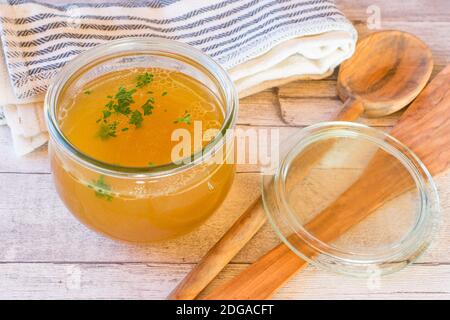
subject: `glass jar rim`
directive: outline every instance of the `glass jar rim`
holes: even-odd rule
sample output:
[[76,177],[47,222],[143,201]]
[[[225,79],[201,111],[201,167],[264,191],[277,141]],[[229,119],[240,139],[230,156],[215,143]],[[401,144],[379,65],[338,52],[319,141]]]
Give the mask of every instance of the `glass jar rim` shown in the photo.
[[[384,132],[359,123],[339,121],[330,121],[312,125],[300,130],[301,137],[299,141],[295,133],[292,138],[295,147],[289,147],[290,143],[285,144],[288,149],[282,158],[279,166],[272,176],[262,176],[262,202],[269,221],[279,238],[298,256],[312,264],[331,271],[358,276],[367,274],[364,272],[354,271],[360,268],[367,268],[368,264],[375,267],[391,259],[407,254],[409,263],[416,259],[425,249],[431,241],[431,237],[434,237],[439,226],[439,199],[436,187],[429,171],[413,151],[394,137]],[[314,256],[323,255],[326,259],[311,258],[296,247],[282,229],[292,223],[294,212],[287,199],[286,182],[289,168],[295,157],[301,153],[304,148],[322,139],[333,138],[332,134],[315,137],[314,135],[320,135],[320,131],[331,128],[339,128],[337,130],[346,130],[350,132],[358,132],[365,131],[372,135],[369,141],[395,157],[408,171],[412,175],[419,193],[420,201],[418,219],[408,233],[388,251],[356,256],[353,252],[343,250],[320,240],[298,223],[291,230],[306,245],[308,250],[314,252]],[[270,201],[276,201],[276,209],[271,208]],[[270,200],[272,195],[268,183],[272,187],[275,200]],[[284,221],[280,222],[276,220],[276,215],[282,216]],[[386,151],[386,141],[393,144]],[[396,271],[392,269],[385,273]],[[286,223],[285,227],[279,224]]]
[[[94,47],[81,53],[63,67],[49,86],[44,101],[44,116],[50,136],[67,155],[91,169],[110,176],[123,177],[150,178],[162,177],[182,172],[212,157],[215,149],[223,147],[227,136],[227,130],[233,128],[236,121],[238,109],[238,95],[234,84],[226,71],[213,59],[201,51],[185,43],[158,37],[142,38],[124,38],[111,41]],[[75,75],[78,70],[100,59],[109,57],[114,58],[119,56],[138,52],[145,54],[166,53],[185,58],[201,66],[218,82],[227,106],[225,117],[219,133],[200,150],[178,163],[171,163],[153,166],[137,167],[121,166],[98,160],[79,150],[67,139],[60,129],[56,117],[56,109],[59,96],[67,82]]]

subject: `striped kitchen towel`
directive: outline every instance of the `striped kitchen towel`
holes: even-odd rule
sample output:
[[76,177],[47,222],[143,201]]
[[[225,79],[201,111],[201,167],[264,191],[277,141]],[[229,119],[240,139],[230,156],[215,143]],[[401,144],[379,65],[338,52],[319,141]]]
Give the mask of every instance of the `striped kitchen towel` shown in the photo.
[[332,73],[334,68],[353,53],[356,40],[356,32],[352,25],[336,7],[333,1],[321,0],[143,0],[137,1],[113,0],[0,0],[0,104],[4,108],[0,115],[0,123],[3,116],[12,132],[14,145],[18,154],[24,154],[46,142],[47,136],[42,114],[42,104],[43,96],[49,83],[62,66],[83,51],[110,40],[126,37],[163,37],[188,43],[202,50],[218,61],[227,70],[234,81],[241,96],[245,96],[269,87],[300,78],[322,78]]

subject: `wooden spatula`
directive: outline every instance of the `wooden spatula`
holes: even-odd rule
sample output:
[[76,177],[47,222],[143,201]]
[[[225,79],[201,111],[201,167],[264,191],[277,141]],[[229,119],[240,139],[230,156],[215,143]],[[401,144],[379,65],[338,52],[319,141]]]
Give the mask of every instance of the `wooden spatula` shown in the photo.
[[[446,172],[450,167],[450,66],[446,66],[419,96],[404,114],[390,133],[410,148],[422,161],[433,176]],[[375,209],[389,196],[398,195],[412,186],[404,179],[399,179],[393,167],[379,155],[375,155],[361,178],[330,206],[321,213],[308,224],[307,229],[313,231],[318,238],[330,241],[336,238],[364,218]],[[205,297],[205,299],[267,299],[297,272],[306,266],[307,262],[301,259],[286,246],[282,244],[272,250],[250,266],[240,274]],[[373,191],[378,190],[378,192],[361,193],[368,188]],[[379,176],[385,177],[381,186]]]
[[[338,94],[345,103],[342,110],[335,120],[352,121],[356,119],[367,109],[365,113],[369,116],[383,116],[394,112],[404,107],[415,98],[425,85],[430,77],[433,66],[431,50],[419,39],[408,33],[397,31],[382,31],[370,35],[358,42],[354,56],[341,65],[338,80]],[[208,284],[216,276],[256,233],[266,221],[266,217],[258,197],[225,234],[210,250],[198,264],[172,292],[167,299],[194,299]],[[321,152],[316,151],[309,162],[312,167],[331,146],[332,143],[321,147]]]

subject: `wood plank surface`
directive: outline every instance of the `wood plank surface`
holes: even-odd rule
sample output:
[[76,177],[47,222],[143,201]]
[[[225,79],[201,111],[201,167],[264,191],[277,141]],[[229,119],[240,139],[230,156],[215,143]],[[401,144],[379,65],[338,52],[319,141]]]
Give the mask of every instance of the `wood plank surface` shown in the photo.
[[[19,299],[25,297],[32,299],[93,299],[159,299],[167,295],[170,291],[193,266],[189,264],[120,263],[66,263],[0,263],[0,273],[5,276],[5,280],[0,283],[0,299]],[[448,283],[441,281],[450,277],[450,271],[448,265],[417,264],[394,275],[383,277],[380,282],[369,283],[365,280],[327,273],[308,267],[302,274],[291,281],[275,295],[273,299],[321,299],[325,298],[336,299],[446,299],[450,294]],[[206,293],[225,282],[245,268],[246,264],[231,264],[204,293]]]

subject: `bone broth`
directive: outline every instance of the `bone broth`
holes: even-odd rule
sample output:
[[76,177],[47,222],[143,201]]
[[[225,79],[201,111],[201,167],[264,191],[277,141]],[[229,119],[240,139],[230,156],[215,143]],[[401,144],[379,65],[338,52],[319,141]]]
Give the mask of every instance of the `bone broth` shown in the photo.
[[129,172],[148,169],[150,173],[163,175],[156,178],[145,176],[141,179],[135,174],[132,179],[125,175],[112,175],[92,169],[60,151],[61,147],[51,143],[52,168],[58,192],[69,209],[83,222],[94,229],[115,238],[130,241],[146,242],[169,238],[188,232],[205,220],[220,204],[228,191],[234,176],[234,166],[224,162],[227,153],[223,150],[222,161],[207,161],[172,174],[174,148],[181,141],[171,141],[174,130],[181,129],[192,138],[188,143],[191,154],[179,153],[180,159],[201,151],[210,141],[203,138],[199,144],[195,142],[194,128],[201,124],[203,134],[209,129],[219,131],[224,123],[224,111],[218,98],[201,82],[181,72],[160,68],[132,68],[123,70],[108,72],[75,89],[64,89],[56,118],[61,132],[74,149],[110,170],[125,169]]
[[201,121],[203,130],[220,128],[223,122],[223,112],[213,94],[197,81],[184,74],[162,69],[136,69],[109,73],[89,83],[76,93],[73,100],[61,122],[61,129],[68,139],[81,151],[101,161],[123,166],[152,166],[170,163],[172,148],[179,142],[171,140],[171,135],[174,130],[182,128],[189,131],[190,135],[194,138],[194,121]]

